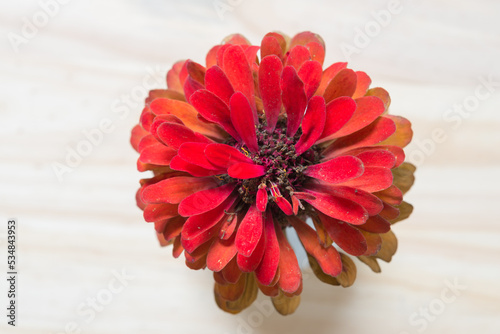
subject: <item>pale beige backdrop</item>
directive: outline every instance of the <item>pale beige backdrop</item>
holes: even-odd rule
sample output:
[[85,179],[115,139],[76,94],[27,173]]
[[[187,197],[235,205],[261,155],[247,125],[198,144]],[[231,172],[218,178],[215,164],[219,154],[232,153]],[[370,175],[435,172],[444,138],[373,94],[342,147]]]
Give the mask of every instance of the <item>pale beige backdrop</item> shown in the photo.
[[[0,333],[74,333],[97,334],[120,333],[446,333],[500,333],[500,180],[500,3],[496,1],[371,1],[269,1],[240,0],[194,1],[120,1],[42,0],[38,1],[2,1],[0,8],[0,203],[1,235],[5,237],[7,217],[19,219],[18,328],[9,328],[1,310]],[[323,285],[314,276],[306,275],[301,306],[294,315],[284,317],[269,311],[267,299],[260,297],[254,306],[234,317],[219,310],[213,301],[211,272],[187,270],[182,260],[173,260],[170,249],[159,249],[151,225],[145,224],[133,198],[140,176],[135,170],[136,153],[128,146],[129,130],[138,120],[145,88],[165,87],[164,75],[173,62],[187,57],[202,63],[209,48],[231,33],[241,32],[257,45],[264,34],[275,29],[291,34],[309,29],[322,35],[327,45],[326,63],[349,60],[352,68],[365,71],[373,78],[373,86],[384,86],[392,95],[391,112],[409,118],[414,123],[415,142],[406,150],[410,160],[418,164],[416,184],[406,198],[416,207],[412,217],[394,228],[399,240],[399,250],[391,264],[382,263],[382,274],[375,274],[360,264],[355,286],[345,289]],[[3,237],[0,254],[0,310],[6,308],[6,243]],[[87,154],[80,160],[71,154],[75,149]],[[88,144],[85,133],[93,135],[93,143]]]

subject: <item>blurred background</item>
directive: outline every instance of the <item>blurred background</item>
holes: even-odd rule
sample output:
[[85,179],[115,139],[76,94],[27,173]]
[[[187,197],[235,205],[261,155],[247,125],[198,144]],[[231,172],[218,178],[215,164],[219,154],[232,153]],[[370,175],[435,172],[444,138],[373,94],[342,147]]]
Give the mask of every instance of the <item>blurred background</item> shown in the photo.
[[[0,277],[7,273],[7,219],[18,219],[18,308],[17,329],[12,328],[1,314],[1,333],[167,333],[360,333],[497,333],[500,329],[500,224],[498,209],[500,197],[500,26],[498,1],[404,0],[351,1],[291,0],[125,1],[29,0],[0,3],[0,235]],[[382,274],[375,274],[358,262],[358,281],[348,289],[324,285],[306,269],[301,305],[294,315],[283,317],[269,307],[268,299],[261,295],[250,308],[235,316],[219,311],[213,299],[211,272],[189,270],[182,259],[172,259],[171,248],[159,248],[152,226],[144,222],[134,198],[140,175],[135,169],[136,153],[129,145],[130,130],[137,122],[147,90],[166,87],[165,74],[175,61],[188,58],[203,64],[207,50],[231,33],[241,33],[257,46],[265,33],[277,30],[292,36],[307,29],[320,34],[326,42],[326,64],[348,60],[350,69],[366,71],[372,78],[372,87],[381,86],[388,90],[392,98],[391,113],[411,119],[415,133],[413,143],[405,149],[409,160],[417,166],[416,183],[405,199],[416,207],[412,217],[393,228],[399,240],[399,250],[390,264],[382,263]],[[7,281],[0,278],[0,306],[7,307]]]

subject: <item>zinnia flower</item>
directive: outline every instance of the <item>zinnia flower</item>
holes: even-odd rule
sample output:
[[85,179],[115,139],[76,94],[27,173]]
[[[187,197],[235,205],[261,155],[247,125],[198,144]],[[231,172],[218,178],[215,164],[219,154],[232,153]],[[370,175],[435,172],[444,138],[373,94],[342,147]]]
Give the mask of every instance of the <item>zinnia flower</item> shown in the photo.
[[387,114],[391,98],[383,88],[369,88],[371,80],[365,72],[349,70],[346,63],[336,63],[323,70],[325,50],[323,40],[312,32],[302,32],[291,39],[279,33],[268,33],[259,46],[252,46],[242,35],[233,35],[208,52],[205,67],[191,60],[177,62],[167,74],[167,90],[151,90],[137,127],[132,130],[131,144],[139,152],[138,171],[153,171],[154,177],[142,180],[136,199],[147,222],[153,222],[161,246],[173,244],[173,255],[178,258],[183,252],[188,268],[213,270],[215,282],[215,298],[219,307],[230,313],[238,313],[254,301],[259,290],[271,298],[280,314],[291,314],[298,306],[302,289],[301,267],[285,233],[288,228],[295,230],[306,252],[313,271],[320,280],[331,285],[351,286],[356,276],[356,266],[349,255],[357,258],[376,272],[380,271],[378,259],[389,262],[397,247],[397,240],[391,229],[391,224],[409,217],[413,207],[402,200],[402,195],[412,186],[414,167],[406,162],[403,149],[412,139],[411,123],[404,118]]

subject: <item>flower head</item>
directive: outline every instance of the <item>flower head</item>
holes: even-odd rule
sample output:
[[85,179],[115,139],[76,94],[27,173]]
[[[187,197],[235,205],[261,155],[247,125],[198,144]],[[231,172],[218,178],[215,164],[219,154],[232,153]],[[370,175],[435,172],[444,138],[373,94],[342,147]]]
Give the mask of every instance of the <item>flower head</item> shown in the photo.
[[184,252],[187,266],[193,269],[209,268],[214,273],[216,303],[226,312],[237,313],[251,304],[259,291],[270,297],[281,314],[291,314],[298,306],[302,289],[302,272],[285,232],[289,228],[295,230],[306,252],[313,271],[320,280],[333,285],[350,286],[356,278],[356,268],[350,254],[377,272],[381,271],[377,260],[390,261],[398,246],[390,225],[409,216],[413,207],[402,200],[402,195],[412,186],[414,167],[404,161],[403,148],[412,138],[411,124],[405,118],[388,115],[389,95],[383,88],[369,88],[371,80],[366,73],[349,69],[346,63],[336,63],[323,69],[325,51],[322,39],[313,33],[303,32],[290,39],[280,33],[268,33],[258,47],[252,45],[240,35],[233,35],[210,50],[206,58],[206,67],[190,60],[177,62],[167,74],[167,90],[151,90],[137,127],[132,130],[131,144],[140,153],[138,171],[152,170],[154,177],[142,180],[136,200],[147,222],[153,222],[161,245],[173,245],[173,256],[178,257]]

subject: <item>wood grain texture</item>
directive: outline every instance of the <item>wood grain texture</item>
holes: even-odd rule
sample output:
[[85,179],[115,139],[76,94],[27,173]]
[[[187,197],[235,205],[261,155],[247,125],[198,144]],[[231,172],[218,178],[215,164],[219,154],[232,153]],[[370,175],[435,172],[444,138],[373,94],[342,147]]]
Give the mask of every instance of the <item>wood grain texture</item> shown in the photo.
[[[74,1],[53,8],[53,16],[15,50],[9,41],[13,33],[21,35],[25,18],[31,22],[43,8],[37,1],[3,2],[0,6],[2,49],[0,56],[0,219],[15,217],[19,222],[19,326],[14,330],[1,321],[0,333],[72,333],[72,326],[84,333],[305,333],[497,333],[500,329],[500,222],[498,211],[500,196],[500,44],[499,3],[495,1],[461,2],[400,0],[399,14],[393,14],[365,48],[355,44],[357,29],[366,29],[389,4],[385,1],[224,1]],[[385,87],[392,96],[391,112],[411,119],[415,133],[414,142],[406,149],[409,159],[418,164],[415,186],[406,197],[416,208],[411,218],[393,228],[399,240],[399,249],[391,264],[382,263],[382,274],[375,274],[358,262],[358,277],[353,287],[345,289],[323,285],[306,269],[301,305],[294,315],[284,317],[268,310],[270,303],[260,295],[255,305],[235,317],[218,310],[213,299],[211,272],[188,270],[182,261],[171,258],[171,248],[159,248],[151,225],[145,224],[133,198],[141,175],[135,171],[136,154],[128,144],[130,129],[137,122],[146,88],[164,87],[165,73],[176,60],[189,58],[202,63],[208,49],[230,33],[241,32],[254,43],[272,29],[292,34],[305,30],[317,31],[325,40],[327,48],[326,64],[347,59],[341,48],[348,44],[359,49],[349,59],[351,68],[368,72],[375,86]],[[87,155],[59,180],[53,168],[55,162],[64,163],[68,154],[86,139],[85,133],[93,133],[95,142]],[[117,272],[124,271],[132,276],[118,293],[109,293]],[[108,303],[92,313],[88,304],[96,297]],[[220,16],[214,7],[217,3],[234,4]],[[5,304],[6,282],[0,279],[0,303]],[[447,282],[467,287],[452,293]],[[109,131],[100,137],[93,130],[104,126]],[[443,142],[431,141],[436,130]],[[2,239],[0,254],[5,254],[5,238]],[[487,88],[482,81],[488,79],[494,83]],[[430,308],[427,320],[420,312]],[[2,255],[0,269],[7,271]]]

